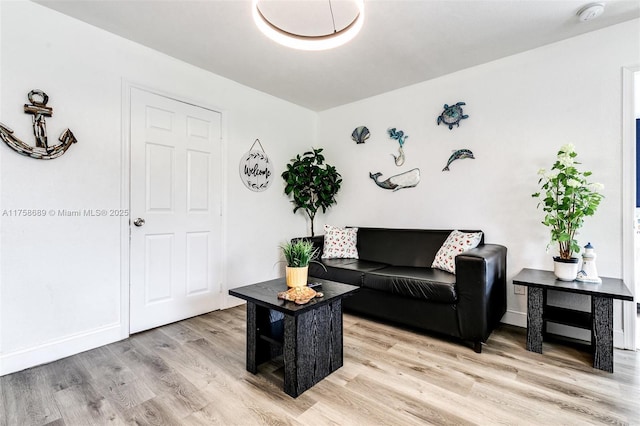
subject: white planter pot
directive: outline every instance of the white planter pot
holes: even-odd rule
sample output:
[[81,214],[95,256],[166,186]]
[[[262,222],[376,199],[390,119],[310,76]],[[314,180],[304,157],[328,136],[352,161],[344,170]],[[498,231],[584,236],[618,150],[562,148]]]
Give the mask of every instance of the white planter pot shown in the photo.
[[577,275],[579,263],[578,262],[578,258],[562,259],[558,257],[554,257],[554,273],[559,280],[564,281],[574,281]]

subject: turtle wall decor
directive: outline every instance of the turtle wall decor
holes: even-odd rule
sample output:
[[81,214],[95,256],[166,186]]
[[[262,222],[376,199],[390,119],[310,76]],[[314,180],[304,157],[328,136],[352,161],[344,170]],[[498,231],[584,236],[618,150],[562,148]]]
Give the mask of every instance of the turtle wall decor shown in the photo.
[[450,130],[451,130],[455,124],[459,128],[459,123],[462,119],[466,119],[470,116],[464,114],[463,111],[462,106],[467,104],[464,102],[459,102],[453,105],[444,104],[444,109],[441,115],[437,119],[437,124],[443,123],[448,126]]

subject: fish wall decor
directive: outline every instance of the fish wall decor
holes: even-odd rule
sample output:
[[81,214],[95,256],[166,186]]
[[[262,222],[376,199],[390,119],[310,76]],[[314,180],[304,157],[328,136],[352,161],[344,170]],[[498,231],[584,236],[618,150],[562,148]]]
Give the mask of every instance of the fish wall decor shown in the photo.
[[420,181],[420,170],[416,168],[406,172],[392,176],[383,181],[378,180],[383,174],[379,172],[369,174],[370,178],[381,188],[396,191],[400,189],[413,187],[417,186]]
[[391,128],[387,130],[390,138],[398,141],[399,145],[399,155],[397,156],[390,154],[394,157],[394,161],[396,166],[400,166],[404,164],[405,160],[405,155],[403,150],[403,146],[408,136],[404,134],[403,130],[396,130],[396,128]]
[[370,133],[369,129],[365,126],[360,126],[353,130],[353,131],[351,136],[352,140],[356,142],[357,144],[361,144],[365,142],[370,137]]
[[449,167],[451,164],[453,162],[460,159],[475,159],[473,152],[468,149],[458,149],[453,152],[449,158],[446,165],[442,170],[443,171],[450,171]]

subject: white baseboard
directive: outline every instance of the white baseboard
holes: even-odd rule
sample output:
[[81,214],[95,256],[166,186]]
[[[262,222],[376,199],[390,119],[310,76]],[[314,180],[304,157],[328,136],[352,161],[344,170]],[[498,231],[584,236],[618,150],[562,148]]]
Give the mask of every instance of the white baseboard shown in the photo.
[[0,358],[0,376],[23,370],[28,368],[47,363],[57,360],[98,347],[121,340],[121,325],[118,323],[105,326],[84,332],[68,336],[57,340],[33,347],[20,350],[4,354]]
[[527,327],[527,317],[526,312],[520,312],[511,310],[507,310],[501,321],[503,323],[525,328]]
[[225,302],[221,309],[227,309],[247,303],[246,302],[246,301],[242,299],[237,298],[233,296],[227,295]]
[[614,348],[623,349],[625,349],[624,332],[621,330],[614,330],[613,333],[613,344]]

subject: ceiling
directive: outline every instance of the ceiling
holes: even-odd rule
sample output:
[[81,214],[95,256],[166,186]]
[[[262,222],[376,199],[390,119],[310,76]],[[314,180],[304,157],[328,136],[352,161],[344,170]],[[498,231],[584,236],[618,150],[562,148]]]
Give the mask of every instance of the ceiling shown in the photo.
[[250,0],[204,0],[198,1],[176,0],[39,0],[38,3],[232,80],[316,111],[320,111],[403,87],[638,17],[640,13],[640,0],[605,0],[606,10],[598,19],[583,23],[578,20],[576,14],[589,0],[365,0],[365,22],[361,33],[347,45],[328,51],[311,52],[294,50],[273,43],[257,30],[252,20]]

